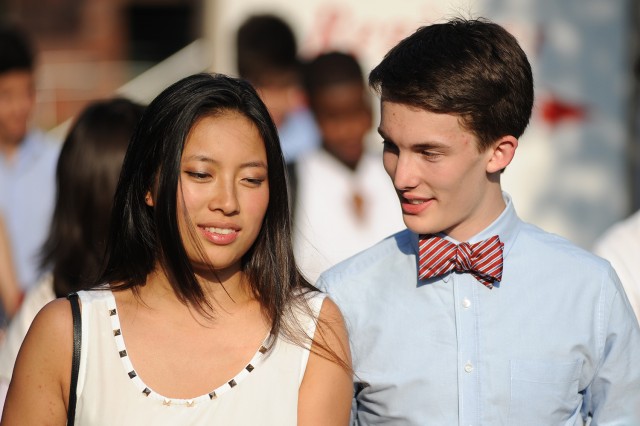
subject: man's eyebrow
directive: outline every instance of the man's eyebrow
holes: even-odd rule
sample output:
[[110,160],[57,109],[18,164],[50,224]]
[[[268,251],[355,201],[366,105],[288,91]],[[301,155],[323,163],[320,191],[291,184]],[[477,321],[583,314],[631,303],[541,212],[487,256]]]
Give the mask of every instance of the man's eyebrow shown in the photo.
[[[438,148],[445,148],[449,147],[445,144],[437,141],[426,141],[424,142],[419,142],[411,145],[411,149],[416,150],[422,150]],[[377,131],[383,139],[388,142],[394,143],[393,139],[386,135],[382,129],[378,127]]]
[[416,150],[420,150],[439,149],[447,148],[449,147],[445,144],[438,142],[433,141],[435,142],[427,142],[417,143],[413,145],[412,144],[412,149]]

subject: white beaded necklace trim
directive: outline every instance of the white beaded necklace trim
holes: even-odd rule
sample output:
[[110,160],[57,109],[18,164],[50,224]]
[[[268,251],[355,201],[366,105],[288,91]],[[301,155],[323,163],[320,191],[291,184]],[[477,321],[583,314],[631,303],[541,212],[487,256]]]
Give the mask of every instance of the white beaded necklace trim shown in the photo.
[[145,384],[135,371],[127,352],[122,334],[114,296],[112,296],[108,302],[108,312],[118,353],[125,371],[128,376],[141,393],[148,397],[162,402],[163,406],[179,405],[183,405],[187,407],[193,407],[197,404],[202,402],[214,400],[230,390],[241,382],[257,367],[262,363],[273,342],[273,337],[270,333],[262,343],[260,347],[248,364],[234,377],[230,380],[207,394],[190,399],[167,398],[154,391]]

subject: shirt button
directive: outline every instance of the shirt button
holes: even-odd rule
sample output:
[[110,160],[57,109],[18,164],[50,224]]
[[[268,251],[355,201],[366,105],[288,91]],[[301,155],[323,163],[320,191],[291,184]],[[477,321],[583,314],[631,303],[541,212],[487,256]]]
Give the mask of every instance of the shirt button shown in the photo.
[[471,302],[468,298],[464,298],[462,302],[462,304],[463,308],[467,309],[471,306]]
[[467,362],[464,367],[465,372],[470,373],[473,371],[473,365],[469,362]]

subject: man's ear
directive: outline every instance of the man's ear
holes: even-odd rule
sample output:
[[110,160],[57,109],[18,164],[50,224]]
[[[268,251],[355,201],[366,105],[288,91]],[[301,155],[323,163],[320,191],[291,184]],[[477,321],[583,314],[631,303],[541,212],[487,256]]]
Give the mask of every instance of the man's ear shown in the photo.
[[147,191],[146,195],[145,196],[145,202],[148,206],[153,207],[154,205],[154,203],[152,195],[150,191]]
[[513,158],[518,145],[518,141],[515,137],[508,135],[509,136],[504,136],[497,140],[489,149],[491,153],[486,169],[487,173],[494,173],[502,171],[509,165]]

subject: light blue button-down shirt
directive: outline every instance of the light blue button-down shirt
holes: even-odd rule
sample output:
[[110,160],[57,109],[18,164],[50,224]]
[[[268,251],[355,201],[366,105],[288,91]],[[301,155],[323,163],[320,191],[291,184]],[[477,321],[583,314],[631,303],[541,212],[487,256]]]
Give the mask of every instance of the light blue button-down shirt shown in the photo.
[[27,289],[36,283],[38,275],[38,253],[48,233],[56,194],[55,170],[61,146],[38,131],[31,131],[26,137],[14,158],[10,162],[0,153],[0,212],[3,216],[11,241],[14,262],[17,270],[18,279],[22,288]]
[[361,425],[509,425],[520,426],[583,425],[591,415],[593,425],[640,425],[640,329],[617,276],[608,263],[561,238],[520,221],[509,198],[505,193],[506,209],[491,226],[467,241],[472,244],[497,234],[504,243],[504,269],[502,281],[491,290],[479,283],[471,274],[452,272],[440,278],[417,281],[417,235],[406,229],[325,272],[317,282],[339,305],[347,322],[352,348],[357,396],[354,402],[354,416]]

